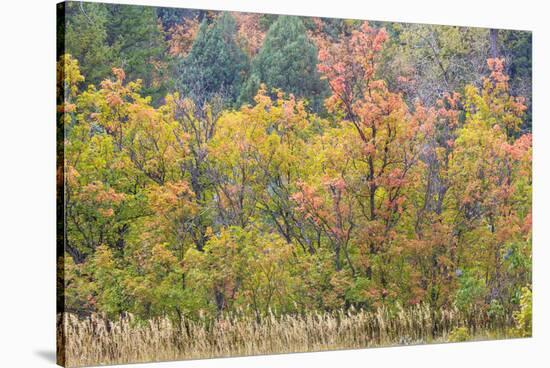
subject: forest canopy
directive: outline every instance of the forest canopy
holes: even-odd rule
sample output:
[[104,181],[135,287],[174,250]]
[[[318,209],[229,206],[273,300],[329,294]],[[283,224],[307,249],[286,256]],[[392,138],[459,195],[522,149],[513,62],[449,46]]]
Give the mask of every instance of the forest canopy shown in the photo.
[[58,73],[59,239],[63,252],[60,304],[65,310],[83,316],[98,312],[113,318],[127,312],[140,318],[217,316],[238,311],[260,319],[265,316],[341,310],[426,305],[434,310],[455,308],[465,313],[484,313],[489,318],[516,313],[531,282],[532,143],[531,128],[531,36],[530,32],[442,26],[69,2],[59,26],[64,35],[58,48]]

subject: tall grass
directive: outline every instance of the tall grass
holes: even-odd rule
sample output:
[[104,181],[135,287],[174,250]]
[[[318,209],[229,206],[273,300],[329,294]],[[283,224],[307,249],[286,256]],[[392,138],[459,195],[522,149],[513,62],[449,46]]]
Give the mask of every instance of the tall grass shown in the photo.
[[72,367],[103,364],[117,364],[133,362],[176,360],[263,354],[313,351],[436,342],[444,342],[452,330],[461,327],[466,329],[470,335],[484,338],[505,337],[513,321],[507,317],[496,320],[489,320],[484,313],[473,313],[466,315],[455,310],[431,310],[426,305],[391,311],[382,308],[374,312],[353,310],[334,312],[308,312],[304,314],[277,317],[271,314],[259,321],[243,313],[229,314],[213,321],[204,317],[195,320],[184,319],[176,323],[167,318],[161,318],[140,322],[130,315],[125,315],[112,322],[96,315],[81,319],[71,314],[60,315],[58,319],[58,359],[60,364]]

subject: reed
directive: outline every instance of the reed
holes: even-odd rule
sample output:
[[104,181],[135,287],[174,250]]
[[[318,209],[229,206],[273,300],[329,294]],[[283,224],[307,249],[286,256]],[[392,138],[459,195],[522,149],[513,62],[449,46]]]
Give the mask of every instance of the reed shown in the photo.
[[393,311],[383,308],[373,311],[356,310],[352,309],[333,312],[308,312],[301,314],[277,316],[271,313],[259,320],[244,313],[231,313],[217,319],[202,317],[195,319],[184,319],[176,322],[166,318],[157,318],[147,321],[139,321],[131,315],[124,315],[116,320],[108,320],[98,315],[81,318],[69,313],[58,316],[58,358],[60,364],[71,367],[139,362],[193,359],[250,355],[362,348],[380,346],[405,345],[447,341],[450,333],[457,328],[466,328],[472,339],[480,339],[509,337],[513,319],[506,317],[492,321],[483,313],[462,314],[457,310],[432,310],[426,305],[407,308],[397,308]]

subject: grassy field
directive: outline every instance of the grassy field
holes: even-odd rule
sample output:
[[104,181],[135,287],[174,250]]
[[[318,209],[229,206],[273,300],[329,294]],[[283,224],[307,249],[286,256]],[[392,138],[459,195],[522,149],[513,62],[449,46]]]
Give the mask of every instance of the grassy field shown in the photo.
[[301,315],[276,317],[271,315],[258,321],[254,318],[236,314],[215,320],[200,318],[196,320],[185,319],[178,323],[162,318],[140,322],[128,314],[113,322],[95,315],[83,319],[67,313],[59,317],[58,338],[65,340],[65,349],[58,351],[59,363],[72,367],[101,364],[118,364],[134,362],[177,360],[250,355],[346,349],[387,346],[514,337],[512,333],[513,319],[505,317],[495,321],[489,319],[483,314],[466,316],[455,310],[433,312],[427,307],[420,306],[391,312],[384,309],[372,312],[350,310],[333,313],[308,313]]

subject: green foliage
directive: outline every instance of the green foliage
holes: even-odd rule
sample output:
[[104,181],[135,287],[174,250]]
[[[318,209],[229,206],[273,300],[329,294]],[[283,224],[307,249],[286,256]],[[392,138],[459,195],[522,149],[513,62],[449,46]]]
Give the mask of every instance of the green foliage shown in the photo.
[[532,337],[532,290],[528,287],[524,287],[521,289],[520,306],[520,310],[515,312],[513,316],[516,323],[516,332],[519,336],[524,337]]
[[291,247],[275,234],[263,233],[254,228],[246,228],[231,227],[221,230],[219,235],[212,236],[206,245],[203,252],[199,252],[193,249],[189,250],[185,257],[186,267],[191,271],[188,280],[191,284],[199,284],[212,292],[207,303],[215,307],[218,312],[228,309],[251,309],[258,318],[266,315],[271,311],[277,313],[290,312],[293,307],[293,290],[297,281],[295,277],[291,272]]
[[64,50],[79,60],[82,70],[87,77],[87,82],[98,86],[101,81],[109,76],[112,67],[123,68],[128,76],[133,80],[139,79],[143,80],[144,94],[153,96],[153,101],[158,102],[166,93],[170,83],[166,74],[169,68],[170,61],[166,54],[166,46],[163,34],[159,26],[155,8],[150,7],[76,2],[68,2],[67,9],[65,32],[66,42]]
[[[532,261],[531,260],[531,244],[528,242],[512,242],[514,243],[509,243],[505,249],[503,249],[503,258],[507,269],[506,270],[511,280],[514,280],[514,283],[519,285],[529,281],[531,278]],[[519,303],[519,298],[512,297],[512,303]],[[520,292],[519,287],[517,292]]]
[[223,13],[212,24],[208,24],[207,20],[203,20],[191,51],[187,57],[179,62],[177,69],[177,87],[183,95],[190,96],[199,106],[217,96],[231,104],[236,100],[242,83],[248,70],[248,60],[246,55],[238,46],[236,40],[236,28],[235,19],[228,13]]
[[82,73],[86,76],[88,83],[98,85],[109,73],[111,68],[114,64],[115,51],[108,41],[109,10],[104,4],[76,2],[69,2],[66,4],[67,18],[65,33],[65,52],[69,53],[79,61]]
[[459,287],[456,293],[454,305],[461,311],[474,311],[474,308],[482,304],[486,293],[485,285],[483,281],[471,274],[463,274],[459,279]]
[[383,53],[384,60],[380,70],[389,77],[389,82],[393,88],[398,88],[407,92],[411,101],[419,98],[424,101],[435,102],[444,92],[458,91],[468,84],[477,82],[487,70],[483,68],[487,58],[492,56],[489,53],[489,30],[479,28],[465,28],[453,26],[442,26],[411,24],[396,24],[392,23],[388,26],[394,35],[390,44]]
[[508,62],[507,67],[507,72],[510,77],[511,90],[515,95],[524,96],[526,99],[527,110],[523,120],[522,130],[527,131],[531,131],[532,111],[532,32],[517,32],[509,30],[498,30],[499,39],[498,40],[505,58]]
[[153,101],[159,101],[167,92],[169,85],[169,80],[166,74],[169,69],[169,61],[165,54],[167,46],[156,14],[155,8],[143,6],[133,6],[111,5],[109,9],[108,40],[115,53],[115,67],[123,68],[130,80],[142,79],[144,94],[153,96]]
[[357,277],[354,282],[350,289],[346,292],[346,299],[353,303],[361,305],[365,307],[368,307],[375,302],[374,301],[373,295],[369,295],[369,291],[372,291],[376,284],[373,280],[365,277]]
[[464,342],[470,340],[471,338],[469,331],[467,327],[458,327],[454,329],[449,333],[448,340],[450,342]]
[[159,19],[161,22],[165,32],[168,31],[172,27],[180,23],[184,18],[204,17],[206,11],[202,10],[189,9],[177,8],[160,8],[155,8]]
[[327,92],[326,86],[320,79],[317,70],[317,49],[313,42],[309,40],[301,18],[293,16],[280,16],[270,26],[262,46],[258,54],[252,62],[251,75],[242,90],[240,99],[241,103],[250,103],[260,87],[260,83],[265,83],[268,89],[276,88],[293,94],[298,98],[305,98],[310,100],[310,104],[314,111],[320,111],[323,99]]
[[488,317],[492,319],[493,320],[497,320],[504,317],[506,313],[506,312],[503,305],[499,302],[494,299],[490,302],[487,313]]

